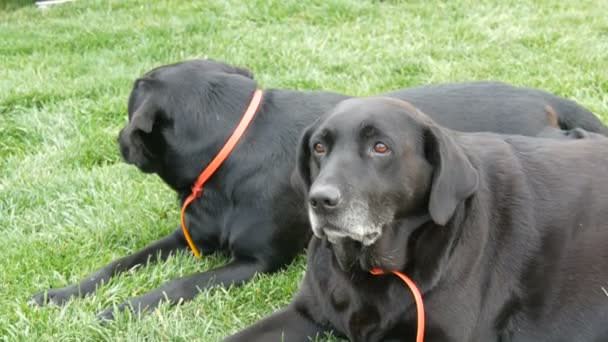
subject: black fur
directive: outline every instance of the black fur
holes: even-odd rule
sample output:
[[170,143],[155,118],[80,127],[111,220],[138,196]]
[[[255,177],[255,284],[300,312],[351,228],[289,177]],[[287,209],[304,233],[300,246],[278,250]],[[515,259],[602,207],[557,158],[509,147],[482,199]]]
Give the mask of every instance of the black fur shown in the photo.
[[[410,276],[422,292],[426,313],[426,342],[472,341],[522,342],[543,341],[608,341],[608,168],[608,139],[555,140],[481,133],[460,133],[442,127],[405,102],[387,98],[347,99],[305,131],[299,145],[298,173],[307,192],[319,197],[319,188],[341,198],[324,209],[311,205],[311,215],[315,234],[308,248],[308,268],[298,293],[289,306],[226,340],[254,342],[269,341],[307,341],[319,334],[330,332],[353,341],[414,341],[416,333],[416,310],[413,298],[406,285],[393,275],[373,276],[369,269],[399,270]],[[367,203],[372,225],[381,224],[383,229],[376,241],[366,246],[354,239],[357,213],[351,215],[346,225],[337,225],[343,212],[352,202]],[[386,144],[390,152],[376,153],[373,146],[379,142]],[[343,236],[330,243],[330,236]]]
[[[119,305],[120,311],[131,306],[138,311],[155,308],[165,298],[172,303],[193,298],[201,290],[214,286],[226,286],[247,281],[257,272],[272,272],[289,263],[304,249],[311,235],[305,210],[302,206],[302,196],[292,188],[289,176],[295,162],[294,151],[300,132],[322,113],[348,96],[326,92],[305,92],[273,89],[264,91],[262,104],[251,125],[233,152],[205,187],[204,195],[189,207],[186,218],[193,238],[204,255],[218,251],[227,253],[232,259],[227,265],[171,281],[152,291]],[[257,86],[249,70],[207,60],[197,60],[156,68],[136,80],[129,98],[129,122],[119,135],[121,153],[126,161],[135,165],[144,172],[157,174],[177,193],[181,203],[188,196],[191,186],[201,171],[217,153],[239,121]],[[510,133],[563,135],[568,132],[558,130],[553,123],[558,119],[573,118],[565,130],[580,126],[592,132],[601,132],[605,129],[589,111],[566,100],[535,90],[511,87],[502,83],[480,82],[432,86],[402,90],[391,95],[412,101],[449,127],[472,131],[486,130]],[[179,226],[173,233],[130,255],[114,261],[72,286],[40,292],[31,299],[38,304],[50,302],[61,304],[73,297],[89,295],[114,275],[151,261],[163,260],[176,251],[188,249]],[[112,318],[112,309],[101,313],[100,318]],[[547,104],[553,108],[549,115],[546,109]]]

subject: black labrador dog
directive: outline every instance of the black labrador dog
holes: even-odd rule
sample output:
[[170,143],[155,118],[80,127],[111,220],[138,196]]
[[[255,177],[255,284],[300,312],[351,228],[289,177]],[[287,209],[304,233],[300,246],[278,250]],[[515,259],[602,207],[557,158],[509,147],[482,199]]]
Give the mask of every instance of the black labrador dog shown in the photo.
[[[302,207],[303,197],[290,185],[290,176],[295,160],[294,152],[300,132],[320,115],[348,96],[326,92],[307,92],[271,89],[264,91],[262,103],[249,128],[230,156],[206,185],[204,195],[189,207],[186,217],[192,238],[204,254],[224,251],[233,259],[224,266],[171,281],[154,290],[119,305],[119,311],[131,307],[139,311],[156,307],[163,300],[175,303],[193,298],[201,291],[212,286],[226,286],[243,283],[259,272],[272,272],[288,264],[306,247],[311,235],[306,210]],[[247,69],[207,60],[195,60],[153,69],[135,81],[128,103],[129,121],[119,135],[120,151],[127,162],[135,165],[144,172],[157,174],[176,192],[181,204],[186,199],[197,176],[216,154],[236,126],[258,85]],[[479,82],[430,86],[403,90],[387,95],[411,101],[448,127],[465,131],[485,131],[566,137],[575,137],[588,131],[606,134],[608,130],[594,115],[574,102],[540,91],[491,82]],[[188,249],[180,226],[173,233],[126,257],[113,261],[77,284],[36,294],[32,299],[37,304],[55,303],[61,304],[73,297],[81,297],[91,293],[113,276],[137,266],[165,259],[172,253]],[[100,318],[109,319],[113,317],[113,309],[100,313]]]
[[527,341],[608,341],[608,139],[555,140],[482,133],[460,133],[442,127],[412,106],[402,101],[388,98],[347,99],[305,131],[299,145],[297,167],[300,183],[308,194],[308,209],[314,236],[308,248],[308,267],[298,294],[288,307],[231,337],[226,341],[305,341],[323,332],[331,332],[354,341],[414,341],[416,333],[416,307],[407,286],[394,275],[375,276],[368,272],[373,268],[400,271],[410,276],[421,291],[426,309],[426,341]]

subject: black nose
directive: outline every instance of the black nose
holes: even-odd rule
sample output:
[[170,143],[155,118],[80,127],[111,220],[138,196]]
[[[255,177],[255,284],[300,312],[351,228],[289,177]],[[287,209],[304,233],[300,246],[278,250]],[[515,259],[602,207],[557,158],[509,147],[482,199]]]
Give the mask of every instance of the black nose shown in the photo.
[[340,192],[336,187],[330,186],[324,185],[326,186],[313,186],[309,194],[309,202],[311,207],[316,210],[322,209],[323,210],[328,210],[335,209],[341,201],[341,196]]

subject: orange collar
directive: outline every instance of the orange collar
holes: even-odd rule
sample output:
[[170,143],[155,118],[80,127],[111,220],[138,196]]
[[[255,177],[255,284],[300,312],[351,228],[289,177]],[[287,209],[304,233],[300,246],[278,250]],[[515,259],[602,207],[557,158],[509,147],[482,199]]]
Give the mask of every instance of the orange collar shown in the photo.
[[202,195],[204,185],[228,157],[246,130],[253,118],[261,102],[262,96],[262,90],[256,89],[248,107],[243,115],[241,120],[230,137],[222,148],[215,157],[202,172],[193,186],[191,194],[187,198],[182,206],[180,219],[183,233],[190,248],[197,259],[200,258],[200,252],[192,240],[185,221],[185,212],[190,203]]
[[[390,271],[394,274],[407,284],[413,295],[415,300],[417,311],[417,329],[416,342],[423,342],[424,333],[425,327],[425,318],[424,307],[421,293],[413,281],[403,273],[396,271]],[[385,274],[385,271],[375,268],[369,271],[373,275],[381,275]]]

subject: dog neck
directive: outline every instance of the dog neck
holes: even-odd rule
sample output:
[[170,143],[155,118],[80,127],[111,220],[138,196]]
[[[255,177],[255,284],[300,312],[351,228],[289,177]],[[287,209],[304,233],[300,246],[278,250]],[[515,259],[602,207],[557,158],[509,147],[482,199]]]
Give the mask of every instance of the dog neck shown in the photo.
[[361,266],[367,271],[373,268],[378,268],[386,270],[396,270],[405,271],[413,266],[412,262],[415,261],[415,250],[416,240],[419,235],[424,233],[424,230],[436,228],[433,223],[429,215],[425,213],[396,220],[394,223],[384,229],[380,238],[372,245],[364,249],[361,261]]

